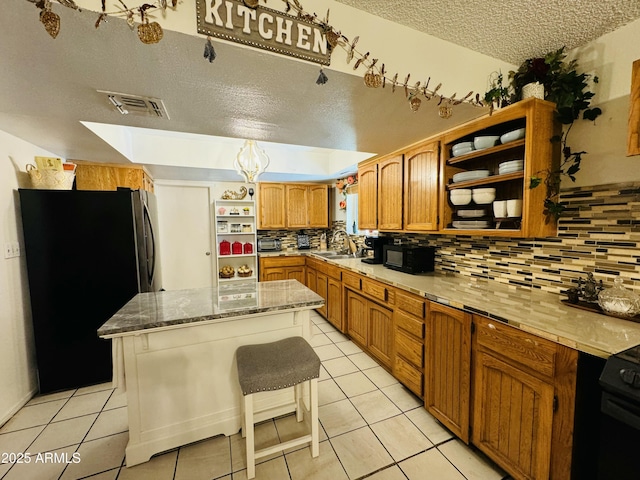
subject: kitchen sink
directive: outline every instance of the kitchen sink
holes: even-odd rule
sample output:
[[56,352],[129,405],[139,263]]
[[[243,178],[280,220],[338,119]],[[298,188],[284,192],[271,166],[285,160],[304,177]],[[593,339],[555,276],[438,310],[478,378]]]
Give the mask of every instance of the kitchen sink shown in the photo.
[[317,255],[326,258],[335,259],[339,259],[354,258],[352,254],[342,254],[336,251],[322,251],[320,252],[313,252],[314,255]]

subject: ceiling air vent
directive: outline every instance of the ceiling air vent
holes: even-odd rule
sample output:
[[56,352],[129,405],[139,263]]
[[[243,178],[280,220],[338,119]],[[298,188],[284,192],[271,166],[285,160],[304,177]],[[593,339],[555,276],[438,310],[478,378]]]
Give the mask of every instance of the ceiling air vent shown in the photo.
[[119,93],[103,91],[98,90],[99,93],[106,96],[109,104],[117,111],[124,115],[128,115],[145,116],[168,119],[170,118],[162,100],[157,98]]

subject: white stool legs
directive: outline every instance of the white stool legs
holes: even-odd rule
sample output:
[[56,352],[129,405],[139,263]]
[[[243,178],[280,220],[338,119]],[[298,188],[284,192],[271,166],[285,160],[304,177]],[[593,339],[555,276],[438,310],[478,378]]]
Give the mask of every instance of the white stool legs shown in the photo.
[[[253,394],[244,395],[243,408],[242,435],[246,440],[247,478],[251,479],[255,477],[255,460],[276,452],[285,450],[289,448],[307,443],[311,443],[311,453],[313,458],[319,456],[319,432],[318,409],[318,378],[309,380],[310,400],[310,413],[311,433],[267,448],[255,451]],[[294,387],[296,407],[296,420],[300,422],[303,418],[303,414],[301,388],[302,384],[298,384]]]

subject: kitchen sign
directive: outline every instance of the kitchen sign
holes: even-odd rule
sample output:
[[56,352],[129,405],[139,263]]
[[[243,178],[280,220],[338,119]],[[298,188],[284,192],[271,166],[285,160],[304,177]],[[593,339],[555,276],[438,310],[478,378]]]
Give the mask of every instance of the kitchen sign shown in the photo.
[[331,52],[328,47],[325,33],[318,25],[281,12],[263,7],[253,9],[246,6],[242,0],[196,0],[197,25],[198,33],[294,57],[324,65],[329,65]]

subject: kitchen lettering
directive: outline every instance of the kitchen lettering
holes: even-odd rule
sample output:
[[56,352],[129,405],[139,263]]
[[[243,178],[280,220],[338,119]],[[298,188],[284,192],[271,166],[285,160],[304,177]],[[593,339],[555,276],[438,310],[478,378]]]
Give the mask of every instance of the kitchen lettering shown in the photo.
[[322,29],[311,23],[289,15],[268,8],[250,9],[239,0],[205,0],[202,9],[199,1],[198,6],[198,14],[199,32],[225,39],[294,56],[300,56],[319,63],[328,64],[330,56],[327,45],[326,37]]

